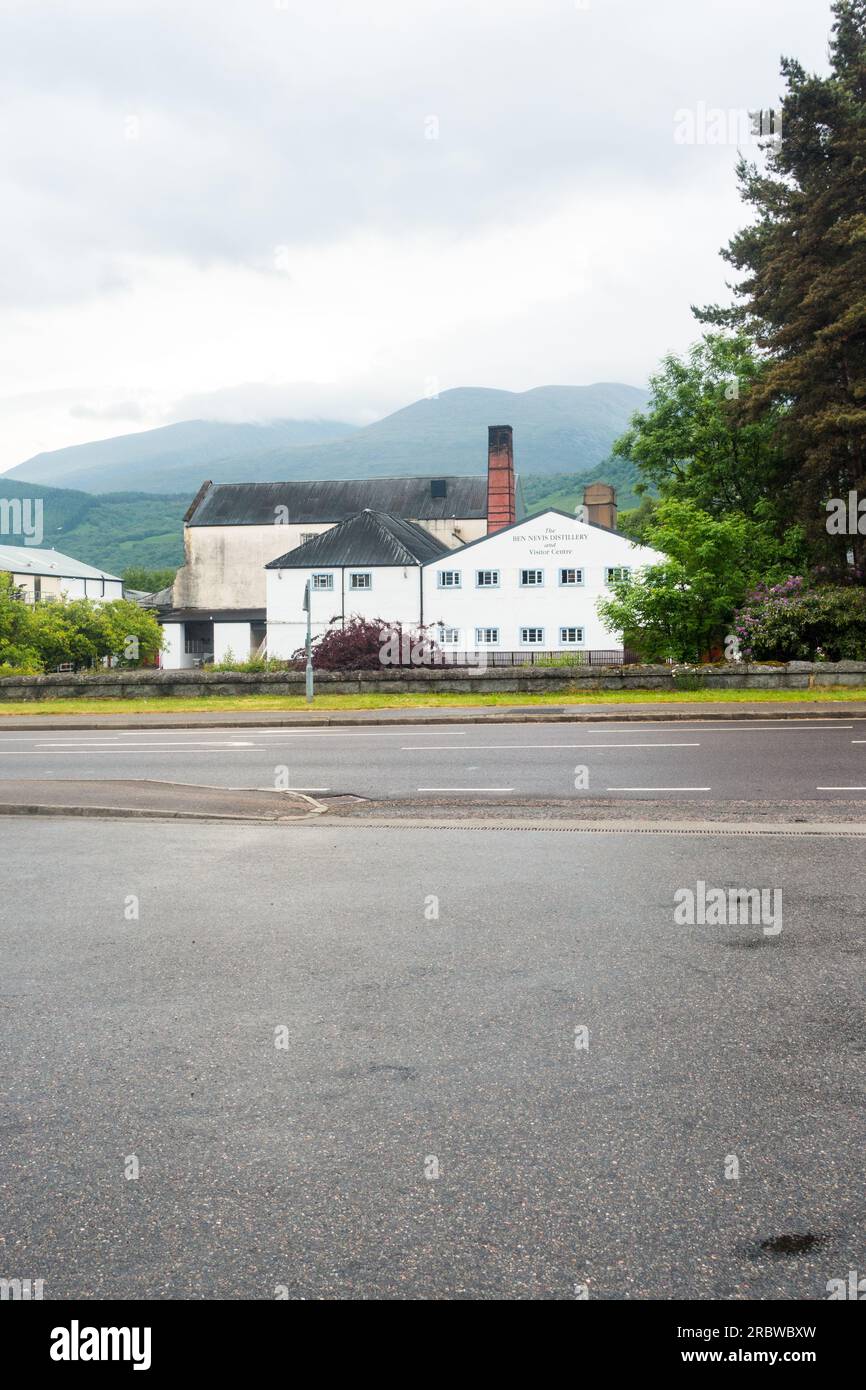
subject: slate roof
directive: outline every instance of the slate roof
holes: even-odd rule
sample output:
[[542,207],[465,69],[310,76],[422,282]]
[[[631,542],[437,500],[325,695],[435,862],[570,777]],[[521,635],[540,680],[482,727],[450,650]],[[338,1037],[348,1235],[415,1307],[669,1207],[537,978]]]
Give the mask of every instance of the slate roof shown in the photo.
[[19,573],[30,572],[44,576],[56,576],[64,578],[105,579],[118,580],[119,576],[108,573],[54,550],[27,546],[16,546],[0,545],[0,570]]
[[[366,508],[396,516],[421,520],[484,519],[487,514],[487,474],[473,475],[442,475],[419,477],[388,477],[342,480],[204,484],[188,512],[185,521],[192,526],[273,525],[276,507],[286,507],[289,523],[338,523]],[[446,497],[433,497],[431,485],[433,481],[446,483]]]
[[422,527],[401,517],[382,512],[365,509],[269,563],[266,569],[300,568],[307,569],[352,566],[402,566],[419,565],[439,558],[450,549]]

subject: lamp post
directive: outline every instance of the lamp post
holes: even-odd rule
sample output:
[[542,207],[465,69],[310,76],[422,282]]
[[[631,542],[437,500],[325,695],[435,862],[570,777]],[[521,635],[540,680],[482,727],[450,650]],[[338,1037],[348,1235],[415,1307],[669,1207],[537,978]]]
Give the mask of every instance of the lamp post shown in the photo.
[[305,684],[306,702],[311,705],[314,693],[313,676],[312,651],[311,616],[311,582],[308,578],[305,586],[303,608],[307,615],[306,638],[306,669],[305,673],[306,679]]

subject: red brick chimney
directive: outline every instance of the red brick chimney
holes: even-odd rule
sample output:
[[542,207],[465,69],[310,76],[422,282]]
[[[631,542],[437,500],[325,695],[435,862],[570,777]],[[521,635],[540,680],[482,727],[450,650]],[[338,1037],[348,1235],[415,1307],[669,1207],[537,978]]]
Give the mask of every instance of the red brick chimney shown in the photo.
[[516,519],[515,506],[515,485],[513,455],[513,434],[511,426],[489,426],[487,510],[487,535],[514,523]]

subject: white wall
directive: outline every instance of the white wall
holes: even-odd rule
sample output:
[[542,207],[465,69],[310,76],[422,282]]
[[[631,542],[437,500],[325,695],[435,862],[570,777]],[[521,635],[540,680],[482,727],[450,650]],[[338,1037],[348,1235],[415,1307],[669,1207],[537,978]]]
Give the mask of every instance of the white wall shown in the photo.
[[[314,638],[352,616],[413,625],[420,621],[420,570],[419,566],[358,567],[335,567],[312,570],[292,568],[267,571],[267,616],[268,656],[285,660],[303,645],[306,635],[306,615],[302,607],[305,585],[313,573],[333,575],[333,590],[311,589],[311,613]],[[372,589],[355,591],[350,588],[350,576],[356,570],[372,574]]]
[[[178,608],[243,609],[264,607],[266,600],[265,565],[300,545],[304,536],[321,533],[330,529],[333,523],[299,523],[244,526],[188,526],[184,529],[185,563],[176,576],[173,589],[173,605]],[[461,545],[486,533],[486,520],[449,519],[445,521],[422,521],[418,523],[450,547]]]
[[230,656],[240,661],[246,661],[250,658],[252,639],[251,624],[247,622],[214,622],[213,630],[214,638],[214,662],[221,662]]
[[162,626],[165,645],[160,655],[160,666],[164,669],[180,669],[191,668],[195,663],[194,657],[185,653],[185,623],[167,623]]
[[[500,651],[533,650],[521,640],[520,627],[543,627],[542,650],[574,650],[560,640],[561,627],[583,627],[582,649],[613,649],[621,646],[621,637],[605,629],[595,610],[598,598],[610,592],[605,579],[606,567],[627,566],[633,570],[661,560],[662,556],[646,547],[635,547],[628,538],[553,512],[546,512],[424,566],[424,613],[427,626],[437,623],[460,630],[460,641],[445,650],[464,651],[476,649],[476,627],[498,627]],[[461,588],[438,588],[438,573],[446,569],[461,572]],[[499,570],[498,588],[477,588],[476,570]],[[558,580],[562,567],[582,570],[582,584],[564,588]],[[521,569],[543,570],[543,584],[538,587],[521,587]]]
[[123,598],[122,580],[105,579],[104,585],[102,579],[78,577],[66,577],[56,574],[39,575],[31,571],[12,574],[13,583],[24,590],[28,601],[33,601],[35,591],[34,580],[37,576],[41,581],[41,598],[70,599],[87,598],[97,602]]

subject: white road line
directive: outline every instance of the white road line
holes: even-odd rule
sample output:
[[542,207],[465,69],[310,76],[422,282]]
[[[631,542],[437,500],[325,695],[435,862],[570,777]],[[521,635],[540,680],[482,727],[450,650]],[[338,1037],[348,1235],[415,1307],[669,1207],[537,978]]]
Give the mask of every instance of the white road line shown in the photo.
[[436,745],[406,745],[401,747],[401,751],[479,751],[492,750],[497,751],[515,749],[530,750],[608,748],[701,747],[699,742],[654,742],[646,743],[537,744],[533,743],[526,744]]
[[696,786],[686,787],[633,787],[609,787],[605,790],[611,791],[660,792],[701,791],[708,792],[712,789],[707,786],[700,787]]
[[816,790],[849,791],[866,791],[866,786],[818,786]]
[[[252,748],[258,746],[251,742],[241,741],[212,741],[202,741],[154,743],[146,745],[147,748],[193,749]],[[66,741],[58,742],[38,742],[36,748],[77,749],[88,751],[102,750],[117,751],[124,749],[129,752],[129,746],[87,740],[70,743]]]
[[[100,748],[75,748],[50,746],[44,748],[40,747],[24,750],[0,750],[0,756],[56,756],[59,752],[65,756],[71,753],[116,752],[124,750]],[[248,751],[253,745],[241,746],[211,746],[200,748],[187,749],[184,751],[193,751],[199,754],[205,752],[219,753]]]
[[423,792],[493,792],[498,793],[511,792],[515,789],[512,787],[418,787],[416,791]]

